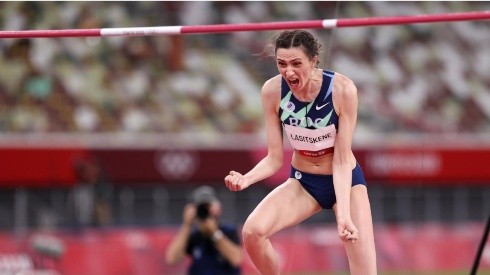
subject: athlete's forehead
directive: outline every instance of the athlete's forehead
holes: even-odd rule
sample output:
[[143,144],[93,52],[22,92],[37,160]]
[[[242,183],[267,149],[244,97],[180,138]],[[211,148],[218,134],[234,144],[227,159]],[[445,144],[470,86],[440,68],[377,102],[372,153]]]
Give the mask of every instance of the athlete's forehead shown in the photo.
[[277,49],[276,54],[276,60],[279,61],[283,61],[288,62],[298,60],[300,61],[309,59],[308,58],[307,56],[304,52],[301,47],[293,47],[289,48],[281,48]]

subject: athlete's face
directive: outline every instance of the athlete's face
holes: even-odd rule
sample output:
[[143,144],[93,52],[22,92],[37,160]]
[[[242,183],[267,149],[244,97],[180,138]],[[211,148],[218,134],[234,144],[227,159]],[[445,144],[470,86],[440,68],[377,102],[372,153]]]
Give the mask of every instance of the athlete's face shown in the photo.
[[308,87],[308,81],[313,74],[316,63],[316,57],[312,59],[309,58],[300,47],[293,47],[288,49],[282,48],[277,49],[276,54],[276,62],[279,72],[286,80],[291,90],[296,91],[300,91]]

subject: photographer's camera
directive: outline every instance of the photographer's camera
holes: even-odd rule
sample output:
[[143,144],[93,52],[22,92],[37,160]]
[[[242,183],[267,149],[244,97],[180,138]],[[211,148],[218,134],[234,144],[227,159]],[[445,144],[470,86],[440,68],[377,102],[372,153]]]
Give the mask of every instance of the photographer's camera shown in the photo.
[[210,207],[210,203],[202,203],[197,206],[197,218],[202,221],[206,219],[210,216],[210,210],[209,212]]

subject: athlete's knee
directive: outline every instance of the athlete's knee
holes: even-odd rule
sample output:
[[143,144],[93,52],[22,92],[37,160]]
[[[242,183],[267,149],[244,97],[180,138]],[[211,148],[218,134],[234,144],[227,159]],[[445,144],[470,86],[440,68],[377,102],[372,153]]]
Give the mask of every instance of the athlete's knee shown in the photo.
[[247,244],[248,243],[252,243],[266,238],[266,230],[257,223],[252,220],[248,219],[247,220],[244,224],[242,230],[243,241]]

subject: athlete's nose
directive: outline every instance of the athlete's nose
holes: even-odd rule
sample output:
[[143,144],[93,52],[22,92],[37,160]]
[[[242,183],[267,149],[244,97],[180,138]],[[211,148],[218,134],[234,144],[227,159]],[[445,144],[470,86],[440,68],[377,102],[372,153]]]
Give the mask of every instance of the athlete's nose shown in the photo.
[[286,70],[286,75],[289,76],[294,75],[294,70],[292,68],[288,67]]

